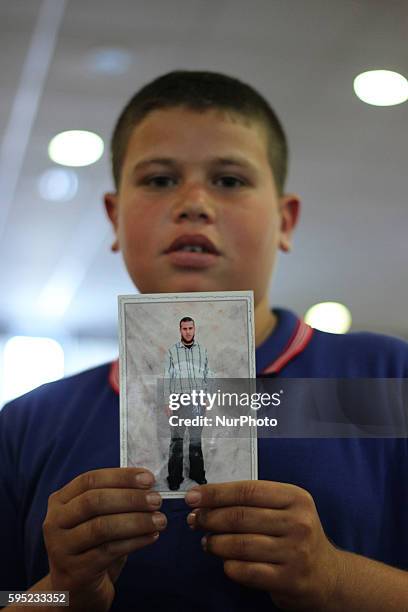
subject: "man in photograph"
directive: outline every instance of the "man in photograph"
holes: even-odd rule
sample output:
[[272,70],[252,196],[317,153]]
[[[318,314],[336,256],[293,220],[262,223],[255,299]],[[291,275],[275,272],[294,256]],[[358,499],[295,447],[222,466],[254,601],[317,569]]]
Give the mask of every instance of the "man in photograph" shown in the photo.
[[[165,368],[165,392],[167,400],[170,394],[190,393],[194,390],[206,390],[208,377],[208,359],[207,350],[195,340],[195,322],[191,317],[186,316],[181,319],[179,324],[180,332],[180,340],[168,349]],[[178,490],[183,479],[183,445],[186,426],[183,424],[171,426],[171,438],[169,451],[168,472],[167,480],[170,490]],[[202,424],[188,426],[189,438],[189,477],[199,484],[206,484],[203,456],[201,442]],[[181,406],[177,411],[177,417],[193,418],[202,414],[203,406],[191,404],[187,406]]]

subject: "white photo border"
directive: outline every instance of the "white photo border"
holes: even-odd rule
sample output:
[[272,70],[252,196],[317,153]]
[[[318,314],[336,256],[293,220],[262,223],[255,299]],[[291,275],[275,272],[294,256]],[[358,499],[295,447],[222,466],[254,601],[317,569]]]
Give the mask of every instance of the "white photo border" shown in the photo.
[[[119,379],[120,391],[119,395],[120,405],[120,467],[128,467],[128,416],[126,386],[127,358],[126,306],[135,303],[146,303],[203,302],[226,301],[245,301],[246,305],[248,337],[248,378],[256,378],[255,345],[255,331],[253,291],[232,291],[228,292],[205,292],[150,294],[118,295],[119,368]],[[258,459],[256,426],[251,426],[250,431],[250,450],[251,462],[250,471],[252,480],[258,480]],[[184,498],[186,492],[172,491],[160,491],[163,498]]]

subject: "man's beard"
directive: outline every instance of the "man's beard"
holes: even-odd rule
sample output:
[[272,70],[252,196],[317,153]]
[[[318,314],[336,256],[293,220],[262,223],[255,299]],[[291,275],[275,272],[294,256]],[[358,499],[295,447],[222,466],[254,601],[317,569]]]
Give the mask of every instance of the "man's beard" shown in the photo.
[[185,339],[182,335],[181,337],[181,342],[186,346],[190,346],[194,343],[194,339],[195,337],[194,335],[190,341],[185,340]]

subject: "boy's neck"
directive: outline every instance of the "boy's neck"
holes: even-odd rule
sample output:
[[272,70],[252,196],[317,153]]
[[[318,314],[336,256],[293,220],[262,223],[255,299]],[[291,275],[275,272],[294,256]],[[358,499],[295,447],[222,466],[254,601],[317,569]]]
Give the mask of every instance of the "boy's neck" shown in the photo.
[[266,340],[276,327],[277,321],[277,317],[270,308],[268,301],[261,301],[255,309],[255,344],[257,348],[260,345]]

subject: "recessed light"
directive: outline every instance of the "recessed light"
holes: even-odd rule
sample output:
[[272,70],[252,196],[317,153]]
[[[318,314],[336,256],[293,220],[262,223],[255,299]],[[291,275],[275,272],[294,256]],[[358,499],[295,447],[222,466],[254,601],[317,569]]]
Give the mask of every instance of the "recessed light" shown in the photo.
[[89,131],[77,130],[70,130],[58,134],[49,142],[48,152],[52,161],[61,165],[77,167],[91,165],[100,159],[104,150],[104,144],[102,138],[95,133]]
[[334,333],[341,334],[345,333],[350,329],[352,320],[350,311],[345,305],[335,302],[323,302],[312,306],[306,313],[304,319],[306,323],[319,330]]
[[408,82],[406,78],[400,74],[389,70],[373,70],[362,73],[355,78],[353,84],[355,93],[359,99],[366,103],[377,106],[392,106],[400,104],[408,100]]
[[125,74],[129,69],[132,63],[132,54],[125,49],[117,47],[100,47],[91,50],[88,55],[88,66],[94,71],[103,74],[114,75]]
[[57,168],[50,168],[42,173],[38,181],[38,191],[43,199],[54,202],[66,202],[74,198],[78,189],[78,180],[77,175],[73,170],[55,167]]

